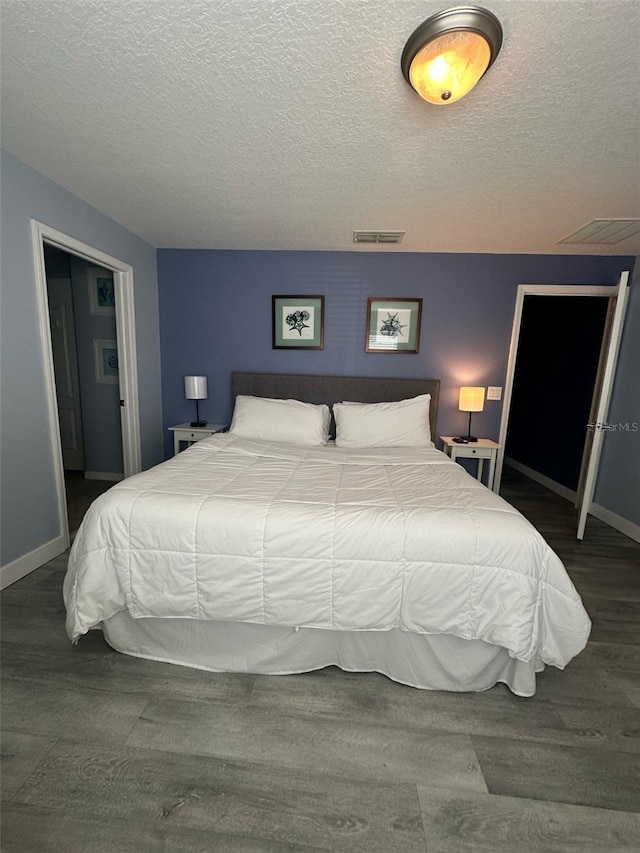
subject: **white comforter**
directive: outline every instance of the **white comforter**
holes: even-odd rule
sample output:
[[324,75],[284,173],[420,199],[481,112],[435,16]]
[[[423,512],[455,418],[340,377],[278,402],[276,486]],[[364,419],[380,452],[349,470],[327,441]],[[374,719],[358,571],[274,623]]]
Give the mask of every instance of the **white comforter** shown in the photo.
[[124,608],[135,618],[149,617],[236,621],[350,631],[384,631],[396,627],[409,632],[452,634],[505,647],[514,658],[563,666],[586,645],[590,621],[560,560],[525,518],[439,451],[407,449],[347,451],[331,446],[312,450],[236,439],[225,434],[201,441],[165,464],[121,482],[95,501],[86,516],[72,548],[64,589],[68,634],[73,640]]

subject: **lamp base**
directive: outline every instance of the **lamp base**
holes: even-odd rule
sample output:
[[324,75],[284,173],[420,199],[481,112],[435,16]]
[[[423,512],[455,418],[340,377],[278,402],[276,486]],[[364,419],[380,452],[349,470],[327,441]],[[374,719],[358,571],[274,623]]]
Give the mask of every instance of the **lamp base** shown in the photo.
[[468,430],[467,435],[454,438],[455,443],[461,443],[465,444],[477,442],[478,438],[471,435],[471,421],[472,413],[473,412],[469,411]]
[[197,421],[193,422],[190,422],[190,426],[196,428],[201,428],[206,426],[208,422],[204,421]]

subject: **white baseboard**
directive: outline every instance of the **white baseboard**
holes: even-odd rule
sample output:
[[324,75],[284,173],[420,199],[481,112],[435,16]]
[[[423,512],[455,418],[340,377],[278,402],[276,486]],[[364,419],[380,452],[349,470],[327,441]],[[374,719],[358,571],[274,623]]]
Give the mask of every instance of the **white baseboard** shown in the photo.
[[511,458],[505,456],[504,463],[515,470],[521,473],[564,498],[575,504],[577,497],[577,493],[557,482]]
[[124,474],[113,472],[107,472],[85,471],[84,476],[85,479],[93,480],[116,481],[120,481],[124,479]]
[[[592,502],[589,510],[590,514],[637,542],[640,542],[640,526],[598,504]],[[575,505],[577,494],[571,490],[518,462],[505,456],[504,463],[528,477],[570,501]]]
[[0,590],[5,588],[51,560],[65,551],[67,546],[64,536],[59,536],[8,564],[0,567]]
[[592,515],[635,541],[640,543],[640,526],[596,503],[592,503],[589,511]]

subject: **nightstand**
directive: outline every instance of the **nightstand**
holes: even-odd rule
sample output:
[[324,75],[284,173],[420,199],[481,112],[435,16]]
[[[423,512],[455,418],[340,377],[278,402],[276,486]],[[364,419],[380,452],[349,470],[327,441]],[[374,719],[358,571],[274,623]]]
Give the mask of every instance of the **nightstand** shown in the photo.
[[185,442],[189,446],[194,443],[226,429],[228,425],[220,424],[208,424],[203,427],[191,427],[189,423],[183,423],[169,427],[169,430],[173,432],[174,438],[174,456],[180,452],[180,443]]
[[463,443],[456,443],[451,436],[442,436],[440,437],[444,445],[444,452],[454,461],[460,458],[467,458],[476,459],[478,463],[477,470],[477,479],[482,482],[483,467],[485,458],[489,460],[488,487],[493,490],[494,477],[497,453],[501,445],[491,440],[480,438],[475,442]]

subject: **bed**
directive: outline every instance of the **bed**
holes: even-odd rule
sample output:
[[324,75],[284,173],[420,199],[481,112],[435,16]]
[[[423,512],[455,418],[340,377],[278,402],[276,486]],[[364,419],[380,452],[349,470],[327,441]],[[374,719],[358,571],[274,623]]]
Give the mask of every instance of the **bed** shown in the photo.
[[[547,665],[563,668],[587,643],[591,623],[559,558],[521,514],[420,436],[419,446],[404,446],[404,429],[411,438],[414,428],[435,436],[439,381],[424,379],[388,379],[249,373],[232,374],[232,394],[236,403],[232,431],[200,441],[173,459],[117,484],[93,503],[74,540],[64,586],[68,636],[76,643],[90,629],[102,629],[109,645],[126,654],[209,670],[285,675],[337,665],[347,671],[377,671],[403,684],[426,689],[480,691],[503,681],[516,695],[533,696],[537,674]],[[402,438],[380,446],[358,446],[377,417],[387,418],[391,409]],[[322,409],[322,428],[337,440],[305,445],[290,441],[304,433],[310,409],[314,430]],[[287,404],[287,441],[273,441],[268,405],[280,413]]]

